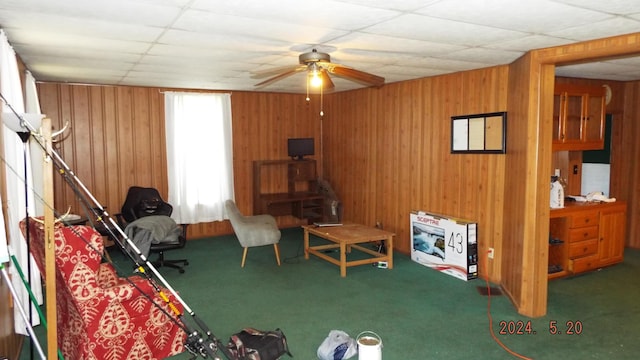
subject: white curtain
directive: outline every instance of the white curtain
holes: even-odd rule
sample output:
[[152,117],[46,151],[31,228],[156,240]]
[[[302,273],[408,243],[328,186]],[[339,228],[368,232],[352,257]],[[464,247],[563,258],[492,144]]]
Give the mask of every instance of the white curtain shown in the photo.
[[[3,124],[5,161],[7,192],[7,217],[9,233],[9,252],[16,257],[26,277],[27,269],[31,268],[30,284],[35,293],[41,295],[40,275],[35,264],[27,252],[27,245],[19,229],[18,224],[25,216],[26,201],[25,196],[25,181],[31,186],[28,180],[24,178],[24,168],[25,168],[23,143],[15,132]],[[9,43],[4,31],[0,29],[0,90],[6,100],[17,113],[21,114],[25,112],[19,71],[15,52]],[[28,294],[22,282],[15,266],[9,266],[13,284],[24,309],[29,309],[30,303]],[[25,324],[16,306],[14,313],[15,331],[20,334],[28,335]],[[39,323],[38,314],[34,305],[30,305],[34,325]],[[32,191],[29,191],[29,214],[33,214],[33,205],[35,200]],[[3,103],[2,112],[11,112],[9,106]],[[31,174],[30,164],[26,171]]]
[[[30,207],[34,211],[29,213],[33,216],[42,216],[44,213],[44,207],[42,201],[38,201],[44,193],[43,172],[44,161],[43,148],[31,137],[29,142],[30,150],[31,177],[30,182],[34,190],[40,197],[30,197],[34,201],[30,201]],[[37,92],[36,81],[28,69],[25,73],[25,102],[26,112],[30,114],[41,114],[40,106]]]
[[223,220],[225,216],[224,201],[234,197],[231,114],[231,95],[219,93],[213,94],[174,92],[165,92],[165,112],[169,192],[168,201],[175,207],[172,216],[180,224],[190,224]]
[[[4,230],[5,226],[3,212],[2,207],[0,207],[0,266],[4,266],[5,263],[9,262],[9,257],[6,234]],[[0,204],[2,201],[2,196],[0,192]]]

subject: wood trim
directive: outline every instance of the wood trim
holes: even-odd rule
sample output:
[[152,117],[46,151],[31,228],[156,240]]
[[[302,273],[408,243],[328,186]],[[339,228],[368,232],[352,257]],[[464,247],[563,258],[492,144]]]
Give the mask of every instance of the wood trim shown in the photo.
[[640,54],[640,32],[631,34],[581,42],[567,45],[553,47],[532,51],[536,56],[539,63],[544,64],[564,65],[578,63],[583,63],[620,57],[632,56]]
[[[548,237],[549,220],[548,195],[548,172],[538,171],[542,168],[548,171],[548,166],[551,162],[551,148],[552,118],[553,70],[556,64],[564,64],[572,62],[584,62],[599,59],[631,55],[640,53],[640,33],[627,35],[532,51],[513,64],[514,73],[523,75],[520,87],[514,85],[510,92],[524,92],[522,106],[528,109],[523,120],[529,124],[537,127],[536,132],[523,132],[514,140],[525,142],[524,153],[532,156],[530,165],[525,166],[523,174],[527,174],[525,183],[529,183],[529,179],[536,179],[537,185],[531,184],[524,197],[524,211],[531,215],[521,219],[525,222],[521,227],[510,224],[505,231],[505,239],[522,234],[522,253],[514,251],[509,259],[516,261],[513,265],[504,268],[520,269],[523,277],[518,281],[517,277],[512,277],[503,285],[512,298],[520,313],[528,316],[535,317],[545,315],[547,302],[546,296],[547,278],[546,270],[548,254],[545,249]],[[522,255],[522,267],[517,266],[518,254]],[[525,200],[532,195],[536,201],[529,203]],[[508,159],[508,168],[518,165]],[[510,113],[513,106],[518,106],[509,100]],[[505,189],[512,188],[508,184]],[[516,80],[510,77],[510,82]]]
[[[57,358],[58,340],[57,335],[58,331],[57,326],[56,275],[56,260],[54,233],[54,218],[53,209],[45,206],[44,211],[45,249],[45,263],[46,297],[45,301],[46,307],[46,316],[47,324],[52,324],[47,329],[47,358],[53,359]],[[53,167],[51,161],[45,161],[43,165],[43,179],[44,189],[43,194],[44,202],[48,204],[53,203],[54,196],[53,189]],[[46,154],[52,154],[52,136],[51,120],[44,117],[40,130],[45,147]]]

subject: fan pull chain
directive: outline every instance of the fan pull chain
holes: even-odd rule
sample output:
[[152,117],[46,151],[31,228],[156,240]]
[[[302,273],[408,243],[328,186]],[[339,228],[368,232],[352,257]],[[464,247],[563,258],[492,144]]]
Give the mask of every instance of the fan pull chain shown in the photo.
[[310,78],[309,74],[307,74],[306,89],[306,101],[309,102],[310,102],[309,92],[309,88]]
[[323,111],[323,89],[324,85],[323,83],[320,87],[320,115],[322,118],[324,114]]

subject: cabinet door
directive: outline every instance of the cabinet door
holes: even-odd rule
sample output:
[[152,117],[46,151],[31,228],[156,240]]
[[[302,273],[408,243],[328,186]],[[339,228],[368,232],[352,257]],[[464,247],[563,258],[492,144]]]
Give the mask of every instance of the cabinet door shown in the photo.
[[288,168],[288,189],[289,193],[300,192],[316,192],[317,182],[316,164],[315,160],[304,160],[300,161],[290,161]]
[[553,122],[553,143],[562,142],[564,131],[564,123],[562,120],[564,117],[564,94],[556,93],[554,96]]
[[589,94],[588,97],[587,107],[586,111],[587,111],[584,121],[583,132],[583,140],[586,142],[603,142],[605,115],[605,101],[604,96],[598,96]]
[[599,266],[604,266],[618,263],[623,261],[623,257],[625,238],[626,214],[626,206],[622,203],[621,206],[601,211],[600,220],[600,228],[599,247],[598,251],[599,259]]
[[289,164],[289,181],[310,181],[316,179],[316,166],[315,161],[300,161]]
[[553,119],[553,151],[568,150],[589,150],[602,149],[604,145],[605,97],[603,88],[596,86],[565,84],[558,84],[555,89]]
[[583,94],[566,93],[565,98],[565,106],[564,128],[563,133],[561,136],[561,140],[565,143],[571,143],[580,142],[581,140],[582,121],[585,116],[584,113],[584,103],[583,101],[585,97]]

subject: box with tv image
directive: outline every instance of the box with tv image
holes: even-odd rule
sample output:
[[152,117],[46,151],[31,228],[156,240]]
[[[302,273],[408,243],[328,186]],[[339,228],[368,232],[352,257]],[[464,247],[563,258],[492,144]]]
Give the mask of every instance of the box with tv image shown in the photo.
[[478,277],[477,234],[477,224],[471,221],[422,211],[411,212],[410,218],[411,226],[411,257],[413,261],[441,272],[465,281],[474,279]]

